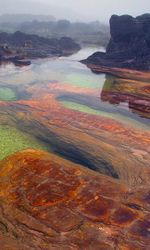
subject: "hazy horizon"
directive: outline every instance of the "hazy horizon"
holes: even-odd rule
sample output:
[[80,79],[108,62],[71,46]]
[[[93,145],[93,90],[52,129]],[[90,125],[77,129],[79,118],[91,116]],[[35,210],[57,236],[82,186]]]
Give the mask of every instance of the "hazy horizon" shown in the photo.
[[58,19],[68,19],[72,21],[94,21],[96,20],[104,22],[108,22],[111,15],[116,14],[122,15],[123,14],[129,14],[135,16],[145,13],[150,13],[150,3],[146,0],[139,1],[135,0],[128,0],[124,1],[114,0],[106,0],[102,3],[98,0],[88,0],[88,4],[86,0],[67,0],[63,1],[57,0],[25,0],[27,1],[21,0],[6,0],[4,1],[0,0],[1,4],[0,15],[5,14],[33,14],[52,15]]

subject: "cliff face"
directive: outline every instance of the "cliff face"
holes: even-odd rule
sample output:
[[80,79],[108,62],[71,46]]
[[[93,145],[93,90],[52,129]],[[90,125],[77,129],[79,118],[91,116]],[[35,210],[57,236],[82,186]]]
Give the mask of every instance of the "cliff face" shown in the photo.
[[113,15],[110,19],[110,28],[111,38],[106,50],[106,53],[96,53],[88,58],[85,62],[97,64],[101,66],[116,67],[123,68],[127,68],[139,70],[150,70],[150,14],[145,14],[134,18],[132,16],[126,15],[121,16]]

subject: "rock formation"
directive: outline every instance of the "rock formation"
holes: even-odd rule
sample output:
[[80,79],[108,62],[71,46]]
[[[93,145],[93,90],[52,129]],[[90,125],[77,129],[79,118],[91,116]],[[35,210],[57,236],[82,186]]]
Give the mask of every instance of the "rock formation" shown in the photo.
[[127,15],[119,16],[113,15],[110,20],[110,28],[111,38],[106,50],[106,53],[101,52],[97,52],[82,62],[88,64],[93,64],[106,67],[121,68],[125,68],[139,70],[150,71],[150,14],[145,14],[135,18],[131,16]]
[[137,85],[137,81],[133,80],[122,79],[113,77],[107,77],[102,90],[101,95],[101,100],[104,102],[109,102],[110,104],[117,105],[122,105],[127,102],[128,106],[128,107],[131,111],[131,112],[135,113],[144,118],[150,119],[150,87],[149,85],[139,81]]
[[[0,161],[0,249],[5,250],[81,250],[149,250],[150,242],[150,188],[149,184],[150,174],[150,134],[149,129],[136,126],[127,126],[121,119],[117,120],[109,117],[85,113],[67,108],[59,100],[65,96],[88,99],[99,99],[97,89],[78,87],[72,84],[51,81],[40,84],[31,84],[27,82],[20,87],[20,82],[9,83],[9,88],[13,89],[16,98],[11,101],[0,100],[0,123],[4,127],[9,126],[14,127],[23,133],[27,133],[29,137],[40,139],[44,145],[49,145],[48,152],[39,150],[29,149],[18,152],[11,155],[7,152],[8,157]],[[107,79],[101,95],[102,99],[106,101],[129,102],[133,105],[138,95],[139,101],[145,103],[150,96],[149,82],[142,82],[138,84],[134,81],[127,81],[123,80],[113,83]],[[140,113],[143,117],[147,117],[147,110],[144,104]],[[134,110],[139,111],[135,105]],[[8,143],[6,147],[12,147]],[[9,138],[13,140],[14,136]]]
[[149,214],[150,208],[149,198],[150,194],[149,189],[138,188],[132,191],[126,186],[109,177],[101,175],[97,175],[93,172],[54,155],[39,151],[31,150],[27,150],[15,154],[4,160],[0,165],[0,235],[1,249],[5,250],[9,249],[14,250],[28,250],[26,249],[38,250],[42,249],[47,250],[55,249],[66,250],[80,250],[84,249],[93,250],[124,249],[128,250],[132,249],[141,250],[147,249],[150,244],[150,234],[149,230],[150,224],[150,218]]
[[63,37],[60,39],[51,39],[40,37],[36,35],[29,35],[18,31],[13,34],[4,33],[0,33],[0,61],[11,61],[18,64],[31,64],[27,61],[25,62],[19,60],[26,59],[43,58],[53,56],[61,56],[71,54],[76,51],[80,50],[80,46],[70,38],[68,37]]
[[[57,99],[65,94],[83,95],[87,98],[95,98],[95,90],[76,87],[70,84],[58,83],[34,84],[25,86],[29,98],[15,100],[11,102],[0,101],[0,124],[8,124],[35,136],[48,143],[52,149],[51,153],[30,149],[18,152],[9,156],[0,162],[0,246],[2,250],[54,250],[126,250],[148,250],[150,243],[150,190],[149,186],[150,170],[149,166],[150,158],[150,135],[149,131],[126,126],[122,123],[106,117],[87,114],[65,108]],[[148,87],[150,83],[143,83],[141,88],[147,89],[147,97],[149,94]],[[95,172],[87,168],[96,170]]]
[[[29,94],[27,99],[14,101],[15,102],[0,102],[0,120],[1,124],[7,124],[15,127],[38,138],[42,138],[42,142],[47,142],[50,146],[52,151],[67,159],[92,169],[102,174],[107,175],[120,180],[129,186],[136,186],[142,184],[147,185],[149,181],[148,173],[149,169],[150,153],[150,135],[149,130],[140,130],[139,127],[128,126],[120,121],[106,117],[94,115],[77,111],[66,108],[59,101],[59,97],[65,94],[71,95],[73,94],[77,96],[82,94],[87,98],[95,98],[95,91],[87,88],[85,93],[85,89],[72,86],[67,84],[59,83],[47,84],[29,86],[26,90]],[[143,85],[144,89],[146,89],[149,83]],[[145,99],[150,95],[148,91],[146,97],[144,94]]]

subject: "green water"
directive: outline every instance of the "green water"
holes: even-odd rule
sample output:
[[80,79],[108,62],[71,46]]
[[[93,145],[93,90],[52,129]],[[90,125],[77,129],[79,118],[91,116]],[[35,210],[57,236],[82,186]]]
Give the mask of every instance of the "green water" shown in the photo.
[[3,101],[11,101],[16,100],[16,96],[14,91],[12,89],[5,87],[0,87],[0,100]]
[[0,125],[0,160],[11,154],[16,152],[20,150],[23,150],[28,148],[39,149],[48,151],[48,147],[44,144],[28,134],[24,133],[17,129],[13,127],[11,127],[7,125]]
[[98,115],[100,115],[102,112],[91,108],[85,105],[80,104],[78,103],[67,101],[61,101],[61,104],[67,108],[74,110],[75,110],[89,114]]
[[[84,74],[68,74],[66,77],[65,82],[81,88],[91,88],[95,89],[96,88],[100,88],[101,81],[101,77],[99,77],[99,78],[95,76],[95,78],[90,74],[87,73],[86,75]],[[104,76],[102,76],[102,83],[103,85],[104,77]]]

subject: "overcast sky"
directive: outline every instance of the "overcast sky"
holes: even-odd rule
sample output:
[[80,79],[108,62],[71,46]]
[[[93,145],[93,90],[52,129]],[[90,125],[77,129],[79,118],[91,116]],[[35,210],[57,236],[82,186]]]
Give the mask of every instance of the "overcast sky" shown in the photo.
[[56,18],[68,18],[74,20],[83,20],[89,21],[93,20],[108,21],[109,17],[113,14],[130,14],[136,16],[143,13],[150,13],[150,0],[0,0],[0,14],[9,13],[21,13],[44,14],[48,14],[56,16]]

